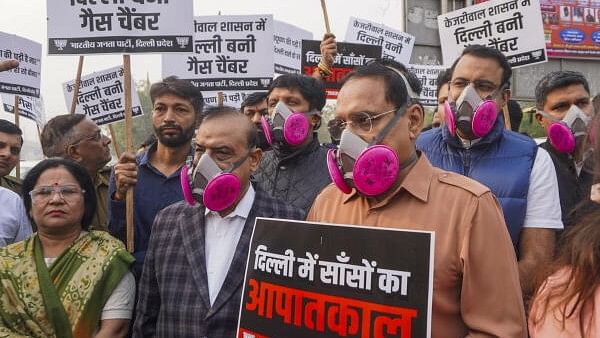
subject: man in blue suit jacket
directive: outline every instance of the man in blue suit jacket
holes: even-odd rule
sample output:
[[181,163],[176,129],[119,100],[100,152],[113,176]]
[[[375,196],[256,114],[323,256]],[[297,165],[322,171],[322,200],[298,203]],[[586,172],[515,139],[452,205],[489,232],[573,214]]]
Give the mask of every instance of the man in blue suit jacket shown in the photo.
[[[176,203],[162,210],[155,219],[140,283],[136,317],[133,337],[235,337],[244,276],[250,240],[256,217],[295,219],[304,219],[304,212],[273,198],[250,182],[250,176],[258,167],[262,153],[256,145],[256,130],[246,117],[230,107],[221,107],[207,112],[197,132],[192,185],[195,191],[201,192],[194,198],[201,202],[192,206],[184,201]],[[209,197],[212,184],[219,185],[206,168],[222,172],[216,175],[220,177],[233,173],[240,181],[240,192],[227,203],[227,198],[217,193],[222,203],[217,203]],[[230,186],[220,186],[218,191],[236,191]]]

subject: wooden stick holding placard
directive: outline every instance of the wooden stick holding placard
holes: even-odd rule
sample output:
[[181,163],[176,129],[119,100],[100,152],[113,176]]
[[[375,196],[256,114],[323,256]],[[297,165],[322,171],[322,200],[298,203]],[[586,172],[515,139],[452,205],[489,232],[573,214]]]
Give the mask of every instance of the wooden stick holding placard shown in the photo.
[[504,117],[505,127],[506,130],[511,130],[511,125],[509,112],[507,103],[505,104],[502,109]]
[[84,57],[82,54],[79,58],[79,59],[76,76],[74,86],[74,90],[71,107],[70,112],[70,114],[75,114],[78,99],[80,88],[80,87]]
[[[15,94],[14,99],[14,106],[13,108],[15,124],[18,128],[20,124],[19,113],[19,96]],[[17,163],[15,169],[15,175],[17,179],[20,179],[20,161],[17,161]]]
[[[133,152],[132,115],[132,99],[131,74],[130,55],[123,55],[124,75],[125,117],[126,147],[126,152]],[[134,239],[133,216],[134,199],[133,190],[135,188],[131,188],[127,191],[126,200],[126,226],[127,248],[129,252],[134,252]]]
[[117,157],[118,158],[120,158],[122,153],[119,145],[118,144],[117,140],[115,135],[116,135],[113,127],[112,124],[108,124],[109,131],[111,139],[111,142],[113,145],[114,150]]
[[331,33],[330,25],[328,15],[327,9],[326,5],[325,0],[321,0],[321,5],[325,23],[326,33]]
[[217,95],[217,106],[219,107],[223,107],[224,97],[224,93],[222,92],[218,92]]

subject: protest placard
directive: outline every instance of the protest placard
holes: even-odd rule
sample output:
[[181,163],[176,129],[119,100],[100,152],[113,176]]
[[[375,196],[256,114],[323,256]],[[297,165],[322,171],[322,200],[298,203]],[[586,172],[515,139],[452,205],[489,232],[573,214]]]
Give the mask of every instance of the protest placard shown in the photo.
[[101,0],[47,0],[47,8],[48,54],[145,53],[192,52],[192,32],[193,0]]
[[437,78],[440,72],[444,71],[446,68],[445,66],[425,65],[407,65],[408,70],[415,74],[420,81],[422,86],[421,94],[419,98],[421,103],[425,106],[437,106]]
[[12,34],[0,32],[0,61],[10,59],[15,59],[19,61],[19,66],[8,71],[0,72],[0,93],[6,93],[36,97],[40,97],[41,69],[41,59],[42,47],[40,43]]
[[[108,124],[125,119],[124,112],[125,107],[124,102],[124,71],[121,65],[83,76],[80,82],[80,90],[77,98],[76,113],[85,114],[98,125]],[[132,112],[132,116],[139,116],[143,114],[137,91],[136,93],[133,78],[132,80]],[[63,83],[63,91],[67,107],[71,106],[75,84],[75,80]]]
[[375,45],[382,47],[382,53],[381,57],[395,60],[403,64],[408,64],[410,60],[415,40],[414,36],[411,35],[382,24],[378,24],[365,19],[350,17],[346,33],[345,42]]
[[266,90],[272,81],[274,65],[273,60],[273,20],[272,15],[257,15],[229,16],[222,15],[218,16],[203,16],[195,17],[193,21],[194,33],[193,45],[194,49],[192,54],[171,54],[162,56],[162,71],[163,77],[174,75],[182,79],[188,80],[202,91],[206,104],[217,105],[217,92],[224,92],[224,104],[238,107],[241,102],[243,93]]
[[439,16],[438,23],[443,54],[444,64],[452,64],[466,46],[476,44],[486,45],[499,50],[506,56],[510,65],[514,68],[543,62],[547,61],[546,49],[539,2],[538,0],[495,0],[468,7]]
[[[41,98],[30,97],[26,96],[19,96],[19,115],[25,118],[32,120],[41,128],[45,123],[45,115],[44,111],[43,102]],[[14,104],[15,100],[14,95],[8,94],[1,94],[4,112],[12,114],[14,113]]]
[[242,296],[238,333],[238,337],[404,337],[430,337],[434,244],[434,233],[391,229],[336,225],[258,218],[255,225],[251,241]]
[[[325,85],[328,99],[336,99],[338,91],[341,87],[340,82],[344,76],[355,68],[363,65],[367,62],[381,57],[381,46],[375,45],[361,44],[337,42],[337,54],[334,60],[333,68],[331,67],[332,74],[322,79]],[[321,59],[320,46],[320,41],[314,40],[302,40],[302,68],[303,74],[312,75]]]
[[305,30],[293,25],[280,21],[274,20],[274,33],[273,37],[274,47],[274,72],[280,74],[299,74],[301,71],[302,40],[309,40],[314,38],[312,32]]

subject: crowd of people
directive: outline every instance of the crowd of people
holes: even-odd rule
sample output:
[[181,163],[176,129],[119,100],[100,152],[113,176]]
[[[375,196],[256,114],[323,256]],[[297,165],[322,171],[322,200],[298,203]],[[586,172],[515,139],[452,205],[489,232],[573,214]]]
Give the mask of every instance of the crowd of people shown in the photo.
[[[435,232],[431,337],[600,337],[600,315],[594,307],[600,304],[600,210],[595,192],[600,163],[595,153],[597,121],[586,75],[572,71],[556,71],[543,76],[535,90],[535,118],[547,133],[547,141],[538,146],[530,137],[511,130],[520,121],[509,122],[503,108],[511,105],[511,68],[502,52],[478,44],[466,48],[450,68],[440,74],[437,85],[438,105],[432,125],[424,129],[425,111],[419,100],[422,84],[404,65],[389,59],[373,60],[345,76],[337,100],[334,119],[326,122],[332,142],[325,144],[317,136],[327,95],[321,79],[329,75],[336,49],[335,37],[328,33],[321,42],[322,60],[313,76],[289,74],[274,78],[267,92],[248,95],[239,110],[229,106],[205,107],[201,91],[188,82],[171,76],[150,86],[154,134],[137,154],[124,152],[112,168],[106,166],[111,160],[110,141],[86,115],[58,115],[47,122],[39,138],[46,158],[29,171],[22,182],[8,175],[18,161],[24,135],[12,122],[0,120],[0,246],[0,335],[12,337],[235,337],[249,246],[255,218],[260,217],[430,231]],[[134,252],[125,251],[127,195],[131,190],[133,198]],[[16,66],[10,62],[3,62],[0,69]]]

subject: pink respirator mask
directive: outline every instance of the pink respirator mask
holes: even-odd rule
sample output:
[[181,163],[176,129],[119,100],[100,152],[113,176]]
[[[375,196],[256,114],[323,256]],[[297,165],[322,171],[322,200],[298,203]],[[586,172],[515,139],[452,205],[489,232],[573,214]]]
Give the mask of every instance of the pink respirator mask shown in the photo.
[[182,167],[180,177],[183,195],[186,202],[192,206],[201,199],[204,206],[210,210],[218,212],[225,210],[232,206],[239,197],[241,189],[241,184],[240,180],[232,171],[245,162],[248,156],[246,156],[232,165],[230,169],[225,171],[219,168],[215,161],[208,154],[204,153],[200,158],[195,167],[190,171],[191,161]]
[[[444,106],[445,119],[446,125],[451,135],[454,137],[457,125],[464,125],[465,129],[469,129],[475,137],[480,138],[486,136],[492,129],[495,123],[498,114],[495,101],[491,96],[483,100],[472,86],[468,85],[462,92],[456,102],[445,101]],[[499,94],[502,88],[498,89]]]
[[297,146],[302,144],[308,136],[310,131],[310,124],[307,115],[318,114],[317,111],[307,113],[291,111],[284,103],[280,101],[277,104],[274,111],[271,124],[265,116],[261,117],[261,123],[264,134],[268,144],[272,146],[274,142],[284,142],[290,146]]
[[547,130],[548,139],[550,144],[558,151],[562,153],[571,153],[575,150],[577,138],[585,137],[588,133],[589,126],[592,118],[575,105],[572,105],[565,116],[562,120],[558,120],[546,112],[538,111],[538,112],[552,121]]
[[402,165],[395,150],[386,145],[378,144],[397,121],[403,113],[397,112],[395,116],[370,145],[361,138],[353,133],[349,129],[345,129],[342,133],[338,150],[330,149],[327,155],[327,163],[330,176],[333,182],[342,192],[347,194],[351,193],[352,188],[348,181],[352,182],[353,186],[363,195],[370,197],[380,195],[389,190],[396,181],[400,171],[416,161],[416,153]]

